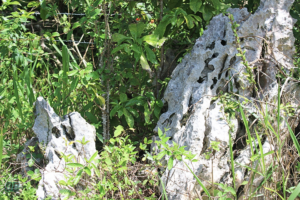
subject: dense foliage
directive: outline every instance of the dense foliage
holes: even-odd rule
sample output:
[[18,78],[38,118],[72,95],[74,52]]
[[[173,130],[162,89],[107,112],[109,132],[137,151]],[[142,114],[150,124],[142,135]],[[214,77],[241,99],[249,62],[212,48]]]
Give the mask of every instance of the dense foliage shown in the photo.
[[[97,150],[102,151],[101,155],[107,169],[106,176],[111,178],[104,185],[97,185],[98,191],[94,198],[142,198],[151,197],[155,200],[159,195],[157,189],[159,178],[149,177],[141,181],[131,182],[134,175],[128,174],[126,170],[129,163],[137,168],[142,167],[135,162],[146,164],[143,154],[149,159],[155,160],[158,166],[160,155],[154,159],[147,151],[152,142],[153,130],[161,113],[167,109],[161,98],[175,66],[192,47],[196,39],[200,37],[212,17],[226,11],[230,7],[246,8],[254,13],[259,4],[259,0],[146,0],[139,1],[111,0],[44,0],[40,1],[22,0],[18,1],[3,0],[0,7],[1,16],[0,21],[0,138],[0,168],[5,172],[1,176],[8,178],[10,169],[9,164],[15,162],[15,155],[20,152],[25,141],[35,135],[31,130],[34,122],[33,104],[38,96],[43,96],[60,116],[75,111],[79,112],[86,120],[97,128]],[[299,21],[294,26],[297,53],[295,61],[298,65],[300,33],[299,0],[296,0],[291,11],[292,16]],[[27,185],[23,192],[28,192],[14,199],[31,198],[33,192],[29,182],[24,181]],[[180,155],[190,155],[178,147],[165,152],[169,154],[180,152],[174,159],[180,159]],[[123,192],[118,192],[118,180],[123,176],[127,177],[121,185]],[[127,155],[126,160],[120,161],[120,155]],[[297,68],[293,76],[300,79]],[[137,192],[132,185],[138,185],[141,190]],[[112,165],[121,161],[122,165]],[[69,184],[75,184],[72,179]],[[36,182],[30,182],[35,186]],[[0,183],[3,187],[5,182]]]

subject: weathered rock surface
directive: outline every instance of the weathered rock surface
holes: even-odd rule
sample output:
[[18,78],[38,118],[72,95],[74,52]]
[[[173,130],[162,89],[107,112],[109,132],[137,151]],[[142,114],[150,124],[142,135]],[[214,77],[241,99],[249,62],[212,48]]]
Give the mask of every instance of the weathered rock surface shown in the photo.
[[[241,57],[235,56],[238,52],[234,34],[228,17],[221,14],[213,18],[203,35],[196,42],[190,54],[186,55],[182,61],[172,73],[172,77],[164,94],[163,101],[168,104],[168,111],[162,114],[155,130],[169,128],[166,134],[170,139],[167,143],[171,145],[173,141],[191,151],[199,161],[193,163],[186,161],[207,188],[212,188],[211,182],[233,185],[230,167],[229,142],[229,135],[235,140],[245,135],[245,129],[240,119],[231,119],[231,131],[225,116],[224,105],[219,105],[220,99],[213,100],[221,92],[231,92],[241,95],[235,98],[241,102],[246,98],[250,100],[257,100],[274,103],[277,97],[278,85],[276,79],[276,75],[279,66],[284,68],[286,73],[294,67],[292,59],[294,52],[294,39],[292,30],[295,20],[290,16],[289,12],[294,0],[262,0],[258,10],[253,14],[249,13],[246,8],[240,9],[228,9],[229,13],[233,14],[235,21],[239,24],[238,33],[241,40],[241,49],[246,52],[246,60],[253,66],[257,67],[255,75],[259,90],[258,95],[247,79],[245,67],[242,63]],[[178,200],[191,199],[198,197],[202,190],[183,162],[175,162],[170,172],[166,170],[162,178],[170,199]],[[250,147],[242,146],[241,152],[237,155],[235,161],[246,166],[250,163]],[[203,155],[211,145],[212,140],[220,142],[220,150],[208,160]],[[258,109],[265,109],[265,104],[246,103],[243,108],[249,113],[260,114]],[[246,179],[245,169],[238,165],[235,166],[237,187]],[[264,153],[275,149],[269,140],[265,140],[263,146]],[[266,164],[270,164],[269,156],[266,160]],[[167,155],[162,162],[167,163]],[[260,177],[255,177],[259,185]]]
[[[74,155],[73,163],[74,162],[85,164],[85,158],[88,160],[96,151],[95,145],[96,133],[95,127],[89,124],[83,119],[79,113],[73,112],[61,118],[56,114],[51,106],[41,97],[39,97],[35,103],[35,113],[36,117],[33,130],[37,137],[39,143],[45,145],[45,157],[48,161],[46,167],[40,170],[41,172],[42,178],[39,183],[37,194],[38,199],[43,199],[48,196],[52,196],[52,199],[56,199],[60,197],[59,190],[63,188],[57,183],[61,180],[66,180],[64,175],[68,176],[68,173],[65,169],[66,163],[62,155]],[[84,145],[76,141],[81,141],[84,137],[86,141],[90,141]]]

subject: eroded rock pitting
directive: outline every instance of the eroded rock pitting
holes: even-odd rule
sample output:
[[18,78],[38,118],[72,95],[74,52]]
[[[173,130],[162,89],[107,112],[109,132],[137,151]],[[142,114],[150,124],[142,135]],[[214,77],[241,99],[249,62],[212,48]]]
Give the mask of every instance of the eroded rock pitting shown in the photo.
[[[48,161],[46,167],[40,170],[42,175],[37,192],[37,196],[39,200],[51,195],[53,199],[63,198],[64,196],[59,193],[59,190],[65,188],[57,183],[61,180],[66,181],[65,175],[67,178],[70,174],[65,170],[66,164],[65,160],[61,155],[71,155],[75,157],[71,162],[84,164],[86,163],[85,159],[89,160],[96,151],[95,143],[96,135],[96,131],[95,127],[87,123],[77,111],[66,115],[62,118],[57,115],[47,101],[40,97],[39,96],[35,104],[35,113],[36,117],[33,130],[38,139],[38,142],[46,147],[44,156]],[[79,182],[75,187],[80,190],[84,188],[84,183]],[[85,141],[89,141],[87,144],[83,145],[77,141],[82,141],[83,137]]]
[[[224,106],[220,105],[220,99],[213,100],[221,91],[235,93],[241,95],[235,99],[241,102],[246,98],[250,100],[258,99],[267,102],[276,101],[278,88],[276,77],[278,66],[284,67],[287,73],[293,66],[292,57],[295,51],[294,46],[293,26],[296,21],[290,16],[289,12],[294,0],[261,0],[260,6],[254,14],[250,14],[246,8],[240,9],[227,9],[233,15],[235,20],[240,26],[237,31],[240,38],[242,51],[246,50],[246,58],[253,68],[254,64],[257,68],[254,75],[260,90],[258,95],[247,79],[245,67],[242,63],[241,57],[235,56],[238,52],[235,39],[228,16],[221,14],[213,18],[203,35],[196,42],[190,54],[186,55],[182,61],[175,69],[172,74],[172,78],[169,83],[164,94],[163,101],[168,103],[168,110],[161,115],[155,130],[169,128],[165,135],[172,138],[167,142],[171,146],[173,141],[191,151],[199,161],[193,163],[186,161],[191,168],[207,188],[211,188],[211,182],[232,185],[232,180],[230,166],[229,143],[229,133],[234,140],[238,137],[245,134],[245,130],[241,127],[240,119],[230,120],[234,128],[231,132],[228,123],[225,119]],[[196,198],[201,193],[202,189],[188,170],[183,162],[175,162],[170,172],[166,170],[162,178],[166,187],[169,199],[179,200]],[[250,147],[248,146],[237,155],[235,161],[246,166],[250,163]],[[205,159],[204,153],[210,146],[212,141],[220,141],[220,151],[215,153],[209,160]],[[235,165],[237,189],[245,179],[245,169]],[[264,153],[275,149],[268,139],[264,141],[263,148]],[[249,103],[244,106],[248,112],[258,113],[254,104]],[[267,166],[271,159],[267,156],[265,161]],[[165,156],[162,163],[166,163],[169,157]],[[264,58],[264,62],[257,61]],[[257,183],[260,184],[258,176]],[[263,109],[265,105],[260,105]]]

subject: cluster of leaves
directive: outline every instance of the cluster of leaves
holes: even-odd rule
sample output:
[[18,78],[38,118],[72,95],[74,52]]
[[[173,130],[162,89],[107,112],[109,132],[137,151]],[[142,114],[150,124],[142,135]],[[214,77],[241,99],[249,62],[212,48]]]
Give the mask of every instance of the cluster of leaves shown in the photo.
[[[111,134],[116,126],[114,136],[104,148],[100,160],[106,170],[101,173],[97,172],[97,168],[91,159],[87,165],[69,164],[70,171],[74,176],[61,185],[71,185],[75,186],[85,173],[89,176],[93,168],[101,180],[101,184],[96,187],[101,198],[109,194],[112,199],[116,191],[125,191],[119,195],[131,197],[141,195],[141,191],[134,191],[137,186],[144,187],[158,184],[160,178],[152,179],[148,178],[141,183],[129,178],[129,166],[137,165],[139,152],[134,150],[138,145],[140,151],[146,151],[147,145],[153,142],[149,138],[163,108],[163,104],[160,99],[163,88],[158,93],[156,80],[165,87],[169,79],[159,80],[158,72],[164,67],[163,55],[168,48],[175,49],[177,54],[176,59],[180,60],[187,51],[181,51],[201,35],[212,17],[220,13],[224,13],[228,7],[245,7],[253,13],[259,5],[259,0],[176,0],[118,1],[107,0],[35,1],[26,0],[20,1],[5,0],[0,6],[0,10],[3,14],[0,19],[0,125],[4,127],[0,134],[0,168],[2,157],[5,164],[13,158],[9,157],[19,151],[21,141],[32,136],[31,128],[34,121],[33,104],[38,96],[44,96],[59,115],[64,115],[72,111],[77,111],[97,128],[97,135],[102,144],[103,122],[102,113],[106,113],[110,120],[107,124]],[[187,153],[184,148],[175,144],[171,147],[166,144],[168,138],[158,131],[162,141],[157,141],[163,150],[156,156],[152,156],[148,151],[143,159],[149,159],[156,162],[154,168],[161,165],[160,159],[169,155],[168,169],[172,169],[174,160],[182,160],[182,156],[187,159],[193,160],[193,155]],[[55,21],[56,27],[44,27],[34,31],[26,28],[26,23],[33,23],[48,22]],[[227,103],[226,111],[232,116],[235,112],[237,105],[229,96],[222,99]],[[64,41],[72,39],[79,41],[83,38],[93,44],[77,44],[69,45]],[[299,18],[299,0],[296,0],[291,12],[294,18]],[[298,44],[300,40],[299,31],[299,20],[295,26],[294,31]],[[86,14],[79,17],[59,13],[76,12]],[[38,171],[28,173],[34,180],[39,178]],[[71,191],[62,191],[69,195],[78,195]],[[217,144],[213,144],[213,150],[218,150]],[[97,149],[103,148],[99,140]],[[33,15],[34,11],[39,11],[40,15]],[[228,188],[224,186],[224,192],[230,192]],[[30,159],[30,165],[34,165],[33,159]],[[138,144],[144,139],[144,144]],[[243,58],[244,52],[239,54]],[[71,159],[65,156],[65,160]],[[5,148],[4,157],[2,152]]]

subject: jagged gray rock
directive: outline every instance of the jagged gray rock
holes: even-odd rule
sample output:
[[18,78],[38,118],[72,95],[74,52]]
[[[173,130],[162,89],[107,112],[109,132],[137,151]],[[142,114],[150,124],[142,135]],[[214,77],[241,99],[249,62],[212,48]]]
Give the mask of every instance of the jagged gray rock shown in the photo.
[[[254,89],[247,79],[245,67],[240,57],[236,56],[238,52],[235,39],[228,16],[221,14],[213,18],[204,33],[196,42],[190,54],[186,55],[182,61],[175,69],[172,74],[172,78],[169,83],[164,94],[163,101],[168,104],[168,111],[162,114],[154,131],[161,129],[169,128],[165,135],[172,138],[166,143],[171,145],[173,141],[191,151],[199,161],[192,163],[185,160],[207,188],[212,188],[211,182],[232,185],[232,180],[230,168],[229,143],[229,133],[233,139],[246,135],[239,119],[230,120],[233,128],[230,132],[228,123],[225,119],[224,106],[218,105],[219,99],[215,102],[213,98],[221,92],[231,92],[241,95],[236,99],[241,102],[246,98],[250,100],[257,100],[269,102],[276,102],[278,87],[276,76],[278,66],[283,67],[287,75],[293,67],[292,57],[295,51],[294,46],[293,26],[296,21],[290,16],[289,12],[294,0],[261,0],[260,6],[254,14],[249,13],[246,8],[240,9],[227,9],[234,16],[234,20],[239,24],[238,33],[241,40],[241,49],[246,51],[246,60],[253,66],[257,66],[257,73],[252,75],[256,76],[260,91],[257,95]],[[168,193],[168,199],[180,200],[196,198],[202,190],[183,162],[175,162],[170,172],[166,170],[162,178]],[[221,141],[221,150],[208,160],[204,156],[205,151],[209,148],[212,141]],[[261,103],[256,105],[252,103],[246,103],[243,108],[249,113],[259,115],[259,109],[265,109],[265,105]],[[249,164],[250,156],[249,147],[240,152],[236,159],[241,164]],[[237,175],[235,184],[240,185],[245,178],[245,170],[238,164],[235,168]],[[264,154],[275,148],[267,139],[263,145]],[[166,164],[169,157],[165,156],[161,162]],[[258,185],[260,179],[256,177]],[[270,161],[269,157],[266,162]],[[154,140],[158,140],[157,136]]]
[[[62,155],[73,155],[74,157],[73,162],[84,164],[86,163],[85,158],[88,160],[96,151],[95,143],[96,135],[95,127],[89,124],[83,119],[79,113],[75,112],[66,115],[62,118],[57,115],[49,104],[40,96],[35,103],[35,113],[36,117],[33,130],[37,137],[40,144],[45,145],[45,153],[44,155],[48,162],[45,168],[40,170],[41,172],[42,178],[39,183],[37,194],[38,200],[43,199],[51,195],[53,200],[62,197],[59,192],[59,190],[64,188],[57,183],[61,180],[66,180],[64,176],[68,176],[68,173],[65,169],[66,163]],[[89,141],[85,146],[76,141],[81,141],[85,137],[85,141]],[[82,188],[79,184],[78,188]]]

